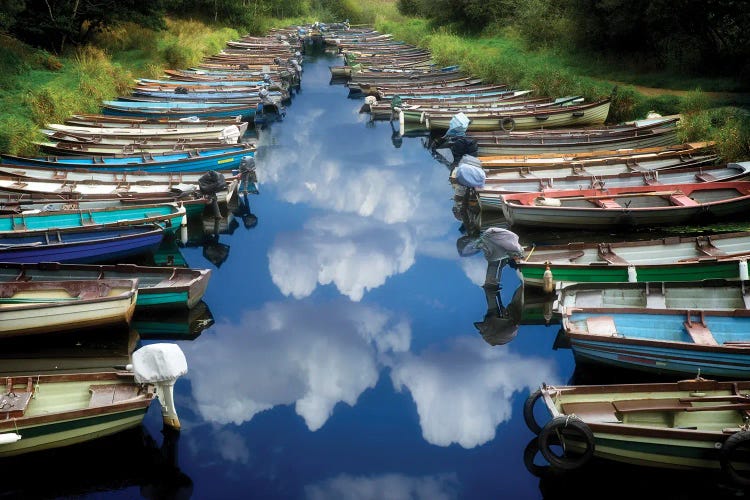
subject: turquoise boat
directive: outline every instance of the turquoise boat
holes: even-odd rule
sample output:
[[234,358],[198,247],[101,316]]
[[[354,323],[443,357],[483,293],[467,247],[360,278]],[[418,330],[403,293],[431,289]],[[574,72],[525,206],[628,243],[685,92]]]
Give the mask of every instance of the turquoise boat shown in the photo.
[[186,209],[181,204],[173,203],[130,205],[98,208],[94,206],[85,209],[79,208],[63,210],[39,211],[9,215],[0,215],[0,247],[3,243],[3,237],[43,231],[98,227],[102,229],[134,225],[157,224],[170,233],[175,233],[182,225],[186,225]]
[[157,154],[147,154],[135,156],[128,155],[109,157],[96,156],[44,157],[23,157],[4,154],[0,155],[3,165],[18,165],[35,167],[93,169],[98,171],[139,172],[198,172],[212,170],[222,171],[238,168],[243,157],[253,157],[255,148],[242,146],[205,150],[196,150],[188,152]]
[[693,375],[699,373],[715,377],[734,378],[746,377],[750,370],[750,283],[717,280],[712,282],[591,284],[570,286],[561,290],[559,299],[563,330],[578,360],[645,371],[681,375]]
[[176,118],[192,116],[205,117],[232,117],[240,115],[243,120],[250,120],[256,115],[258,104],[242,104],[216,103],[212,104],[185,102],[137,102],[115,101],[104,101],[102,107],[102,114],[118,116],[131,116],[151,118]]

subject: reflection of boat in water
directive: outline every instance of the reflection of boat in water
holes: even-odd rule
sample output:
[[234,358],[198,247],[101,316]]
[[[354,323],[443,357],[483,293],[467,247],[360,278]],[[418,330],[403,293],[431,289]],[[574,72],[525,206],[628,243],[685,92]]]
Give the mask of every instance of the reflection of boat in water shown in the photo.
[[198,337],[202,331],[214,325],[214,319],[206,303],[202,301],[189,310],[180,310],[167,312],[163,311],[137,311],[131,323],[132,327],[141,338],[148,339],[179,340],[192,340]]
[[[586,466],[579,469],[566,471],[549,466],[538,451],[537,440],[535,436],[525,448],[523,454],[524,465],[531,474],[539,478],[539,490],[544,500],[597,499],[602,497],[602,492],[612,488],[613,480],[617,485],[617,492],[612,498],[638,498],[723,499],[742,498],[743,490],[729,485],[714,472],[705,471],[653,468],[619,462],[614,469],[612,462],[594,457]],[[637,480],[621,481],[620,478],[637,478]],[[587,487],[582,489],[583,483]]]
[[40,335],[29,338],[24,337],[5,339],[0,343],[0,376],[8,376],[20,373],[62,373],[87,372],[111,370],[114,366],[130,364],[130,355],[134,350],[139,339],[137,333],[131,329],[109,330],[106,335],[102,335],[101,330],[63,334]]
[[483,288],[487,302],[487,311],[482,321],[474,323],[474,325],[487,343],[493,346],[506,344],[516,337],[522,316],[524,295],[522,286],[517,287],[511,299],[507,306],[502,303],[501,291],[498,287],[485,286]]
[[[117,491],[139,486],[141,496],[150,499],[167,499],[190,498],[193,491],[193,483],[190,477],[180,470],[178,459],[179,432],[165,428],[161,445],[142,425],[115,435],[61,449],[42,452],[0,460],[0,466],[10,480],[4,481],[0,487],[0,498],[44,498],[77,497],[91,494],[100,495],[105,491]],[[54,480],[40,480],[40,471],[55,471]]]
[[201,246],[203,250],[203,256],[219,268],[228,258],[230,246],[220,241],[220,235],[232,235],[241,223],[247,229],[251,229],[257,226],[258,220],[257,216],[251,212],[247,194],[240,197],[237,209],[224,215],[204,215],[202,218],[188,221],[188,233],[185,245],[189,247]]

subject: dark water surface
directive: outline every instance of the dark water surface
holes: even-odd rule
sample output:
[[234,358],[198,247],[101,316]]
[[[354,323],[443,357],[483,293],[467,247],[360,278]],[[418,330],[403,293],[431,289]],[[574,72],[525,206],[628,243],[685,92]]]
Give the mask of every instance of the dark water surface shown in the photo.
[[[570,349],[554,349],[558,326],[544,326],[543,307],[527,307],[524,323],[509,343],[493,346],[484,340],[474,323],[492,323],[496,294],[483,288],[487,264],[481,253],[462,258],[457,251],[461,223],[454,218],[447,168],[434,160],[418,138],[408,138],[396,149],[388,122],[367,124],[367,115],[357,113],[362,101],[347,99],[347,88],[329,84],[329,65],[339,63],[333,56],[320,56],[305,63],[302,89],[288,109],[285,120],[260,131],[257,161],[262,193],[249,199],[253,219],[235,220],[232,234],[194,241],[181,252],[188,266],[214,269],[205,300],[215,323],[203,331],[188,332],[185,318],[141,317],[141,328],[176,332],[189,339],[178,342],[188,357],[189,373],[175,384],[177,407],[183,426],[180,436],[162,435],[158,404],[151,407],[142,428],[83,445],[1,461],[0,497],[74,496],[148,498],[439,499],[466,498],[710,498],[739,494],[709,474],[660,471],[599,462],[583,470],[565,474],[542,470],[538,478],[524,465],[524,449],[533,436],[521,418],[524,399],[543,381],[560,385],[576,378],[590,383],[636,381],[598,370],[577,370]],[[499,298],[508,304],[518,282],[505,272]]]

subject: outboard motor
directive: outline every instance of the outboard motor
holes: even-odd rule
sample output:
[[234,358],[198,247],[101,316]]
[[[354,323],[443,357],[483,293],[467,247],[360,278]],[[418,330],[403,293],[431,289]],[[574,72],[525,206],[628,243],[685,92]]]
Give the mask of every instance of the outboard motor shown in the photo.
[[143,384],[153,384],[156,388],[156,394],[161,404],[163,421],[165,425],[178,429],[181,427],[174,403],[173,388],[176,381],[179,377],[187,373],[187,362],[183,352],[177,344],[165,343],[145,345],[132,354],[132,370],[134,374],[135,382]]
[[458,165],[455,170],[455,177],[457,182],[461,185],[470,188],[483,188],[485,184],[486,174],[479,159],[470,155],[463,155]]
[[231,125],[224,128],[221,133],[220,141],[225,144],[237,144],[241,135],[241,133],[238,126],[234,125]]
[[253,192],[257,192],[257,176],[254,156],[245,156],[240,160],[239,171],[242,190],[247,193],[250,190],[249,187],[251,183],[253,186]]
[[482,249],[488,262],[500,261],[508,257],[522,257],[524,254],[524,249],[519,243],[519,238],[517,234],[507,229],[496,227],[489,227],[480,237],[477,246]]

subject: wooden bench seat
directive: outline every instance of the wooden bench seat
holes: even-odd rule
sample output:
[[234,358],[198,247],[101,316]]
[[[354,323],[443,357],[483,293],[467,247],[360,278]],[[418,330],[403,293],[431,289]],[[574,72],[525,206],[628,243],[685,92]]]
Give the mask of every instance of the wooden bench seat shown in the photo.
[[594,200],[595,204],[601,208],[610,209],[618,209],[623,207],[613,199],[609,198],[604,199],[598,199]]
[[718,343],[705,323],[704,315],[703,311],[700,312],[699,321],[693,321],[691,311],[687,311],[687,320],[683,324],[686,331],[696,344],[710,346],[718,345]]
[[625,400],[615,401],[612,404],[617,412],[623,414],[629,414],[641,412],[678,412],[723,411],[746,411],[750,409],[750,403],[745,402],[701,405],[693,405],[693,398],[666,398],[662,399]]
[[678,398],[666,398],[664,399],[648,399],[626,400],[614,401],[612,404],[617,412],[624,413],[659,411],[683,411],[691,406],[691,402],[683,402]]
[[571,402],[562,404],[561,408],[566,415],[575,415],[587,422],[593,421],[608,422],[613,422],[618,421],[615,413],[615,409],[612,403],[607,400],[602,402]]
[[606,245],[599,245],[598,252],[598,256],[610,264],[615,264],[626,265],[631,264],[626,260],[618,255],[612,250],[610,246]]
[[691,198],[683,194],[672,194],[669,199],[672,204],[679,206],[696,206],[701,205]]
[[[9,378],[5,378],[5,390],[0,395],[0,420],[5,420],[15,418],[19,418],[23,416],[33,395],[33,382],[31,377],[25,377],[20,380]],[[23,388],[14,387],[19,384],[26,384]]]
[[129,384],[103,384],[101,385],[91,385],[89,389],[91,396],[89,407],[94,407],[107,406],[112,404],[121,402],[138,397],[139,393],[139,387]]

